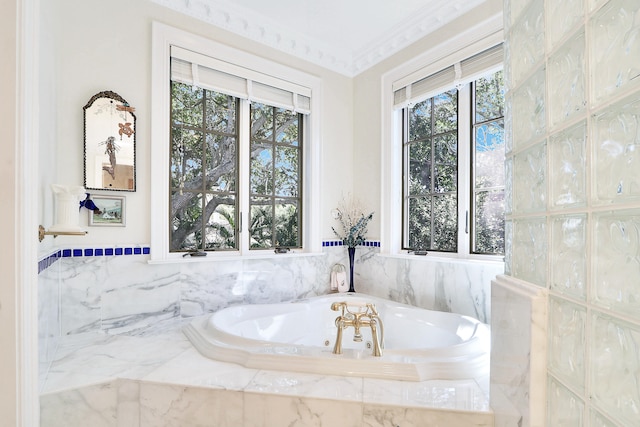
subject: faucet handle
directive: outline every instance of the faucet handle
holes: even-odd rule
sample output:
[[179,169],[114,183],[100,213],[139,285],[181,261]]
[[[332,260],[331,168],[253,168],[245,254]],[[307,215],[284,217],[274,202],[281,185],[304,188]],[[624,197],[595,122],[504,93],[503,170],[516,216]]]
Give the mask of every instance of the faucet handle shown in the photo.
[[333,302],[331,305],[331,310],[336,311],[340,311],[342,308],[344,311],[344,308],[346,304],[346,302]]

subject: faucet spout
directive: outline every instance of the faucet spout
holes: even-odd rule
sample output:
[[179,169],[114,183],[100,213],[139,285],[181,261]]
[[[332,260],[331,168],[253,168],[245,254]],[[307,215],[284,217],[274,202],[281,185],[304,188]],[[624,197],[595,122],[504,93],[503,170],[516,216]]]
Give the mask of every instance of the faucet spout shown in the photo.
[[[354,333],[353,342],[362,342],[363,339],[361,331],[361,327],[369,327],[371,331],[373,343],[373,355],[377,357],[382,356],[383,340],[384,336],[382,322],[375,308],[375,305],[371,303],[352,305],[345,301],[332,303],[331,308],[334,311],[340,311],[341,313],[335,320],[337,331],[336,341],[334,345],[333,354],[342,354],[342,344],[343,330],[348,327],[354,327]],[[378,325],[380,328],[380,336],[378,332]]]

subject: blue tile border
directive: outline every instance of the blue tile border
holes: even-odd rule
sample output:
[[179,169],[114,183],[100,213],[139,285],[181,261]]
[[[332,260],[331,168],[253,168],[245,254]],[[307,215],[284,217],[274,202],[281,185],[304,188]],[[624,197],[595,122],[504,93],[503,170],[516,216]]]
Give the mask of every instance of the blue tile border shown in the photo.
[[38,261],[38,274],[39,274],[48,268],[61,258],[96,257],[130,255],[150,255],[150,247],[147,245],[131,245],[133,246],[117,247],[91,248],[82,248],[60,249]]
[[[322,247],[344,246],[344,243],[340,240],[328,240],[322,242]],[[367,240],[360,246],[369,247],[380,247],[380,241],[371,240]]]
[[[79,248],[61,249],[45,257],[38,262],[38,273],[40,273],[52,265],[57,261],[62,258],[117,256],[150,255],[150,246],[146,245],[131,245],[133,246],[115,247]],[[322,242],[322,247],[345,246],[341,240],[327,240]],[[371,240],[367,240],[360,246],[369,247],[380,247],[380,241]]]
[[38,274],[45,270],[52,265],[62,257],[62,251],[58,251],[42,259],[38,262]]

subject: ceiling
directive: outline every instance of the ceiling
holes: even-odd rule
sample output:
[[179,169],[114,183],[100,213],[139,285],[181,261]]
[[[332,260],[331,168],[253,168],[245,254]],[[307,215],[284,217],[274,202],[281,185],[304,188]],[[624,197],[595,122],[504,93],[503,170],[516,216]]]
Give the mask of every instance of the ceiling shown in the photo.
[[170,0],[151,0],[156,3],[274,48],[288,53],[348,76],[355,76],[487,0]]

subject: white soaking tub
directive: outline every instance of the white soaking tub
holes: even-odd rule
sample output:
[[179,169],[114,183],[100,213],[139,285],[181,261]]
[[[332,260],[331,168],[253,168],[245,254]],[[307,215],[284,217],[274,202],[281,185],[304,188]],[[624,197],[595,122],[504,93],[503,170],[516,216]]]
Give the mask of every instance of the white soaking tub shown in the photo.
[[[355,376],[415,381],[431,379],[450,379],[479,378],[489,374],[490,331],[488,326],[473,318],[445,312],[433,311],[358,293],[337,293],[284,303],[243,305],[227,307],[209,316],[195,320],[184,329],[185,334],[201,354],[213,359],[236,363],[249,368],[302,372],[331,375]],[[342,354],[333,354],[337,332],[336,319],[341,313],[331,309],[332,303],[344,302],[355,307],[373,303],[383,325],[383,342],[382,357],[373,356],[371,328],[362,327],[363,342],[353,342],[354,327],[344,329],[342,341]]]

